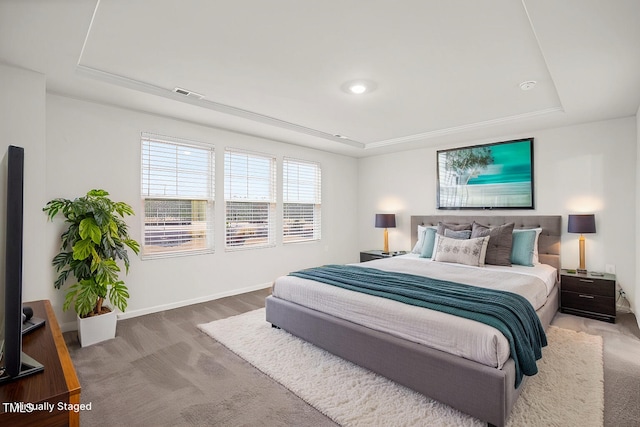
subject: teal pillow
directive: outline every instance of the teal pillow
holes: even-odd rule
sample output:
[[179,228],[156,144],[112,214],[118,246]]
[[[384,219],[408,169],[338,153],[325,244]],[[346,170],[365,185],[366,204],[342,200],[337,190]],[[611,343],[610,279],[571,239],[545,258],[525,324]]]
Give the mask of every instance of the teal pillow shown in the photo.
[[514,230],[512,236],[511,263],[514,264],[533,267],[533,259],[536,237],[536,230]]
[[434,228],[426,228],[424,232],[424,238],[423,242],[422,251],[419,257],[426,258],[431,258],[433,251],[435,242],[436,232],[437,230]]

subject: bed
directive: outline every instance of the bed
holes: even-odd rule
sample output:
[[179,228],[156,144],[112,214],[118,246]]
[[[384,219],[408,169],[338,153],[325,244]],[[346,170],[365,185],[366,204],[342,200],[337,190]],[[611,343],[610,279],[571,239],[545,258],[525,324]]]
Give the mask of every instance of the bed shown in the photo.
[[[508,353],[502,360],[497,355],[495,363],[481,360],[458,349],[451,351],[416,338],[387,332],[382,326],[368,325],[365,320],[345,318],[330,309],[288,297],[282,292],[275,292],[266,300],[266,321],[341,357],[380,374],[392,380],[496,426],[504,425],[514,404],[526,383],[526,379],[515,389],[516,373],[515,363]],[[560,266],[560,250],[561,216],[486,216],[436,215],[436,216],[411,216],[412,248],[418,239],[416,231],[419,225],[427,227],[443,222],[454,224],[470,223],[474,221],[493,227],[513,222],[516,229],[541,229],[538,240],[539,263],[555,268],[545,299],[537,302],[536,312],[544,329],[548,326],[558,308],[557,272]],[[394,257],[394,263],[409,265],[416,262],[410,255],[405,259]],[[339,293],[335,300],[348,300],[348,294]],[[386,268],[386,265],[371,261],[372,266]],[[385,314],[379,318],[394,317]],[[279,288],[276,280],[274,291]],[[438,335],[434,328],[433,335]]]

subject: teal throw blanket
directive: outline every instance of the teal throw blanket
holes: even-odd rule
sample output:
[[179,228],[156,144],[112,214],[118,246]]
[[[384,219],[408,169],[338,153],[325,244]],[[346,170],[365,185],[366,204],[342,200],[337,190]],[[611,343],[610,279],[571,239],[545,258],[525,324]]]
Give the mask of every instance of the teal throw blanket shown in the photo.
[[378,269],[344,265],[328,265],[290,273],[291,276],[309,279],[350,290],[360,292],[438,311],[481,322],[491,326],[502,332],[509,342],[512,357],[516,366],[516,375],[515,388],[519,386],[524,375],[532,376],[538,372],[536,362],[542,355],[541,348],[547,345],[546,335],[539,319],[532,305],[523,297],[514,293],[483,288],[410,274],[383,271]]

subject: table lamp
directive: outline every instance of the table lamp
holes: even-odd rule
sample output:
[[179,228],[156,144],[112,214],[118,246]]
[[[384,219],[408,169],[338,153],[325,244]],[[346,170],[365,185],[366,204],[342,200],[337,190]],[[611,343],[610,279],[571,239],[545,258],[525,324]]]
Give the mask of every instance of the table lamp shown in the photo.
[[376,214],[375,221],[375,228],[384,228],[384,245],[383,254],[389,254],[388,235],[388,228],[395,228],[396,226],[395,214]]
[[587,270],[585,266],[585,239],[583,235],[585,233],[596,233],[595,222],[595,214],[583,214],[571,215],[568,216],[568,233],[580,233],[579,243],[580,265],[576,272],[586,274]]

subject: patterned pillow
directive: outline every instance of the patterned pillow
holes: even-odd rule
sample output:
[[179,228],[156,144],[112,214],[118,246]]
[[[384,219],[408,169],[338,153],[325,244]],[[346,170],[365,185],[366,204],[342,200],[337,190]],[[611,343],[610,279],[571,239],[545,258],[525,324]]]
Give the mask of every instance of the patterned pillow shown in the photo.
[[474,222],[472,226],[472,231],[471,238],[489,236],[490,240],[488,246],[485,260],[486,264],[505,266],[511,266],[511,256],[514,222],[491,228],[478,223]]
[[437,248],[433,259],[437,261],[463,264],[475,266],[484,266],[487,247],[490,238],[489,236],[464,240],[448,238],[440,235],[437,241]]

